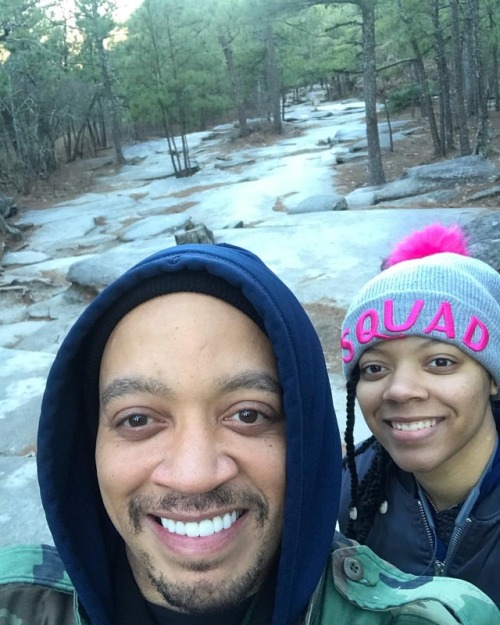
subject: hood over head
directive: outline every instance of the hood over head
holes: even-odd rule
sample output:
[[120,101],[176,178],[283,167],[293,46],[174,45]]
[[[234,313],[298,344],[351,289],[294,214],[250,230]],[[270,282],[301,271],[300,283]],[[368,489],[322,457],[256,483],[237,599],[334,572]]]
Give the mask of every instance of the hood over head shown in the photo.
[[[115,554],[122,541],[106,514],[98,487],[94,456],[99,411],[98,372],[100,357],[109,334],[120,318],[141,302],[165,293],[187,290],[200,291],[200,284],[207,282],[211,285],[208,293],[237,307],[254,320],[266,333],[275,353],[283,395],[287,452],[285,513],[273,618],[273,625],[291,625],[306,607],[326,562],[336,522],[340,497],[341,447],[327,370],[320,341],[308,316],[288,287],[254,254],[235,246],[194,244],[166,249],[137,264],[99,294],[78,319],[61,345],[49,374],[40,417],[37,460],[41,495],[49,527],[63,562],[76,588],[79,598],[93,625],[109,625],[113,611],[110,572]],[[137,293],[141,293],[136,303],[115,311]],[[193,276],[193,287],[184,287],[185,280],[177,276]],[[199,278],[207,273],[212,277],[207,281]],[[153,291],[148,291],[149,284],[155,284]]]

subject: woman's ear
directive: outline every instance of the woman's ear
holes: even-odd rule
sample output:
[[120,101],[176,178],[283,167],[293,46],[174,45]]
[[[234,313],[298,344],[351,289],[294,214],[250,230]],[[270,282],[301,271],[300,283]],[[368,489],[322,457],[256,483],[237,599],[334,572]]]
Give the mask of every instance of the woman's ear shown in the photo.
[[495,381],[491,377],[490,390],[490,396],[493,398],[500,398],[499,393],[499,388]]

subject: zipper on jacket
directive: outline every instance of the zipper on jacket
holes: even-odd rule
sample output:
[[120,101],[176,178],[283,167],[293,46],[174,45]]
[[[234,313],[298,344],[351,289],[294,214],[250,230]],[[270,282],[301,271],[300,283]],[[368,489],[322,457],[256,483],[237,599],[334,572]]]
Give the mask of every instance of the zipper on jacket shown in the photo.
[[[455,521],[455,525],[443,563],[435,558],[437,539],[433,532],[434,528],[430,526],[426,512],[426,506],[422,503],[422,499],[426,494],[422,487],[416,481],[420,499],[417,500],[418,506],[434,556],[435,563],[434,566],[435,575],[446,575],[465,532],[470,526],[472,522],[470,515],[480,495],[481,486],[485,477],[490,471],[496,457],[499,441],[497,437],[493,451],[488,462],[475,486],[472,488],[461,508]],[[428,510],[429,517],[432,517],[432,511]],[[435,508],[431,500],[427,497],[431,505]]]
[[317,594],[313,594],[312,602],[309,609],[304,622],[304,625],[312,625],[315,621],[318,612],[319,606],[319,598]]
[[[454,556],[466,530],[472,522],[470,518],[467,518],[461,525],[455,528],[450,541],[444,561],[436,559],[434,561],[433,568],[435,576],[446,576],[453,560]],[[424,525],[427,537],[433,553],[435,549],[436,540],[426,515],[424,507],[421,500],[417,500],[418,506]]]
[[319,582],[314,592],[312,597],[305,617],[302,625],[312,625],[315,621],[315,619],[318,613],[320,605],[320,600],[323,593],[326,578],[327,570],[331,565],[330,561],[331,557],[331,553],[329,556],[328,563],[325,567],[322,574]]
[[455,528],[451,539],[448,548],[447,555],[446,555],[442,574],[446,575],[454,556],[458,546],[462,538],[465,531],[469,527],[472,522],[470,518],[467,518],[463,524]]
[[433,569],[434,573],[434,576],[443,576],[444,572],[445,564],[439,560],[436,559],[434,565]]
[[439,560],[435,559],[435,548],[436,540],[426,515],[424,507],[420,499],[418,499],[417,502],[420,514],[422,519],[429,544],[433,554],[433,558],[434,562],[432,563],[434,575],[437,576],[442,576],[444,569],[444,563]]

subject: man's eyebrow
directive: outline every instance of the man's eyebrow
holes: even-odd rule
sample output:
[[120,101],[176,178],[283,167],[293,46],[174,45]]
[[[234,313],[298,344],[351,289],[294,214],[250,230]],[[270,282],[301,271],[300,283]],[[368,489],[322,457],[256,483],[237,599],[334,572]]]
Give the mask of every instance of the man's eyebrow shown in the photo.
[[278,380],[273,376],[265,372],[251,371],[245,371],[221,380],[218,385],[220,392],[230,392],[248,389],[260,390],[280,395],[282,394],[282,387]]
[[144,393],[163,397],[167,397],[171,396],[172,392],[170,388],[155,378],[145,377],[126,377],[122,378],[116,378],[105,387],[100,396],[100,403],[103,408],[113,400],[134,393]]
[[[101,407],[104,408],[112,401],[131,394],[138,393],[143,393],[168,398],[172,396],[172,390],[160,381],[154,378],[148,377],[126,377],[113,379],[104,389],[101,393],[100,398]],[[224,379],[218,382],[218,387],[220,392],[233,392],[239,390],[249,389],[260,390],[278,395],[282,395],[282,389],[280,384],[276,378],[268,373],[252,371],[245,371],[236,375]]]

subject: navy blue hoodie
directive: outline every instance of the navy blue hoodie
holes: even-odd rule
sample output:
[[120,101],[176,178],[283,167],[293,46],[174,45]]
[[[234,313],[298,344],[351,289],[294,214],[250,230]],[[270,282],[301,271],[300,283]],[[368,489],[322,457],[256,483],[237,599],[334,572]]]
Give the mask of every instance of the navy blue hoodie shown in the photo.
[[135,289],[151,277],[182,270],[206,271],[238,287],[260,316],[275,353],[283,393],[287,450],[285,518],[280,555],[272,625],[292,625],[305,609],[326,562],[338,512],[341,477],[341,446],[322,347],[313,326],[299,302],[283,282],[252,253],[230,245],[186,245],[165,250],[142,261],[105,289],[88,307],[74,325],[60,348],[50,372],[42,404],[38,438],[38,471],[42,500],[53,539],[92,625],[109,625],[112,621],[112,562],[121,539],[109,520],[102,504],[97,482],[94,455],[98,418],[98,388],[84,383],[88,378],[88,346],[92,341],[103,317],[123,295]]

